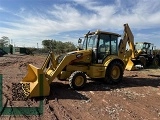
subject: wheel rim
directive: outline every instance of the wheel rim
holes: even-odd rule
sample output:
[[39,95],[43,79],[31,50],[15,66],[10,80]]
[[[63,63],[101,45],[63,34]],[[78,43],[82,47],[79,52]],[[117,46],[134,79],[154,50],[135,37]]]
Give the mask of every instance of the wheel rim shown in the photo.
[[111,76],[113,79],[118,79],[120,75],[120,70],[118,66],[114,66],[112,69]]
[[84,78],[82,76],[78,76],[75,80],[75,85],[78,86],[82,86],[84,82]]

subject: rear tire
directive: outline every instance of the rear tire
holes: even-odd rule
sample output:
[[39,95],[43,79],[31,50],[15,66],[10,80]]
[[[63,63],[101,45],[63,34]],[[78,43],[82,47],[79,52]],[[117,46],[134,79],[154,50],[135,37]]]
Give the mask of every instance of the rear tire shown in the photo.
[[87,80],[86,77],[85,73],[84,73],[80,71],[77,71],[73,72],[69,78],[69,84],[72,89],[74,89],[78,90],[84,87],[86,83]]
[[123,77],[123,66],[120,62],[116,61],[111,63],[110,64],[107,69],[106,72],[106,76],[104,80],[106,83],[113,84],[117,84],[122,81]]
[[159,66],[159,62],[158,58],[154,58],[153,61],[152,65],[153,64],[156,68],[157,67]]

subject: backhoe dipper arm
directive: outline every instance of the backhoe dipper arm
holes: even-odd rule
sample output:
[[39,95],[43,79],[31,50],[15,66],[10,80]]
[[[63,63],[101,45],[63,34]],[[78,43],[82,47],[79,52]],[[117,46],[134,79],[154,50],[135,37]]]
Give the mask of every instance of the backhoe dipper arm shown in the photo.
[[131,31],[129,26],[127,25],[129,24],[124,24],[124,33],[123,40],[122,38],[119,44],[119,53],[118,53],[120,58],[123,59],[124,59],[124,58],[126,55],[126,45],[128,41],[128,44],[130,48],[130,49],[132,52],[131,57],[134,58],[135,58],[135,52],[134,41],[134,37]]

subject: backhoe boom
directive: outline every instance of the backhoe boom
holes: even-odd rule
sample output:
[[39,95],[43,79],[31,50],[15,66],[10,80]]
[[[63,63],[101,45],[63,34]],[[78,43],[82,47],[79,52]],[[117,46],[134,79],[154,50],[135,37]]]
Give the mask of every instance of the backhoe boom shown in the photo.
[[[124,34],[123,39],[120,40],[119,47],[118,56],[125,61],[126,61],[126,69],[129,70],[134,69],[134,64],[131,59],[134,58],[135,58],[135,52],[134,41],[134,37],[131,31],[129,26],[127,25],[129,24],[124,24]],[[126,50],[127,42],[130,48],[127,52]]]

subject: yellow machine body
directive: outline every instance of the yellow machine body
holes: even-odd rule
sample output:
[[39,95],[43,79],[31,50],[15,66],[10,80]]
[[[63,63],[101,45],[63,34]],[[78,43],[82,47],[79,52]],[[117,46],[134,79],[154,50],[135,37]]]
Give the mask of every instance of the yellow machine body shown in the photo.
[[[22,89],[24,90],[25,95],[29,97],[48,96],[50,91],[50,85],[52,81],[56,78],[60,80],[64,80],[69,79],[69,83],[72,88],[78,88],[82,86],[83,82],[86,82],[86,76],[87,76],[92,79],[93,78],[100,78],[105,79],[107,78],[112,80],[112,82],[119,83],[115,80],[121,80],[123,76],[123,73],[127,65],[128,66],[131,68],[133,65],[130,60],[134,54],[132,49],[134,49],[133,45],[134,41],[133,36],[127,23],[124,26],[125,30],[124,31],[124,37],[119,44],[119,49],[118,47],[116,48],[117,43],[118,39],[116,38],[120,36],[121,35],[114,33],[99,31],[97,31],[92,33],[88,33],[86,39],[87,40],[89,39],[88,36],[91,36],[96,35],[94,36],[103,35],[108,35],[114,38],[112,41],[113,45],[109,41],[111,51],[107,51],[107,52],[103,49],[99,49],[99,43],[101,42],[95,42],[98,44],[96,49],[94,48],[89,49],[87,48],[81,50],[75,51],[68,53],[63,57],[60,60],[60,56],[55,59],[54,54],[53,52],[50,52],[46,59],[41,68],[37,68],[30,64],[28,66],[28,72],[27,74],[21,82],[23,85]],[[131,49],[128,51],[126,51],[126,47],[127,41]],[[112,48],[114,48],[115,46],[115,52],[117,48],[117,53],[112,52]],[[102,53],[95,53],[99,51],[97,50],[103,50],[101,57],[100,55]],[[30,85],[29,89],[26,88],[27,85]],[[99,58],[95,56],[97,56],[98,54]],[[97,40],[100,41],[100,39]],[[88,45],[87,43],[86,46]]]

